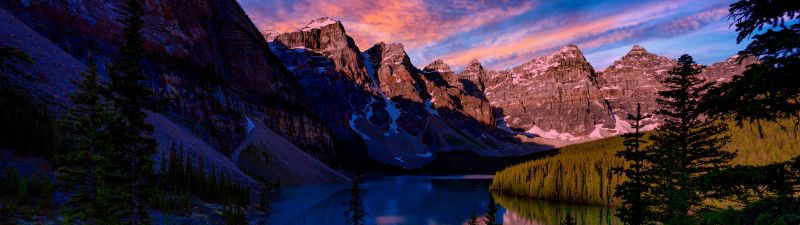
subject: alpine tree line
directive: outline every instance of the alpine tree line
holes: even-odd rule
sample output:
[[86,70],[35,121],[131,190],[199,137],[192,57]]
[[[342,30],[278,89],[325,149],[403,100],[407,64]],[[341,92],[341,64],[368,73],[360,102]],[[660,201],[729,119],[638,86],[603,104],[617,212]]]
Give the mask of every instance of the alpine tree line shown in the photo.
[[[747,145],[739,149],[729,149],[728,144],[734,141],[729,125],[731,121],[740,129],[746,125],[754,124],[761,138],[777,133],[792,133],[800,121],[800,78],[796,75],[800,61],[800,2],[791,1],[741,0],[731,5],[729,17],[739,33],[738,43],[749,37],[753,41],[739,54],[759,57],[760,63],[750,66],[740,75],[736,75],[731,82],[719,84],[705,81],[697,76],[702,68],[688,55],[680,56],[677,64],[662,82],[667,88],[659,92],[657,101],[662,108],[655,113],[665,121],[659,128],[647,135],[640,133],[641,123],[648,115],[637,114],[627,116],[636,132],[624,136],[620,147],[584,153],[607,157],[611,151],[619,157],[615,159],[595,159],[588,162],[604,161],[612,167],[610,175],[591,171],[591,165],[575,165],[577,153],[535,161],[509,168],[497,174],[492,188],[505,192],[538,198],[554,199],[619,206],[618,215],[625,224],[800,224],[800,157],[797,153],[796,139],[789,152],[794,159],[757,165],[744,165],[736,155],[743,152],[748,157],[771,146]],[[780,127],[771,133],[764,131],[765,126]],[[606,192],[613,188],[613,200],[609,201]],[[597,142],[620,141],[618,137]],[[621,177],[617,181],[605,177]],[[588,189],[593,195],[583,195]],[[560,174],[566,167],[567,175]]]

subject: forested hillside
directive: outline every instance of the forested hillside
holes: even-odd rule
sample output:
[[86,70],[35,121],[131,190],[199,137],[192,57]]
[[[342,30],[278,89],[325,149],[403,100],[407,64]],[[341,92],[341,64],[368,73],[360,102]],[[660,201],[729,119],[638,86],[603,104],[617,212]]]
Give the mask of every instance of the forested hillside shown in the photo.
[[[496,174],[491,188],[496,191],[540,199],[556,200],[583,203],[605,205],[615,205],[620,201],[613,197],[615,186],[625,181],[625,177],[612,172],[612,168],[623,165],[626,161],[614,155],[623,148],[623,138],[616,136],[590,142],[566,146],[558,149],[559,153],[555,156],[531,161],[504,169]],[[783,120],[777,123],[767,122],[756,124],[746,123],[739,127],[731,123],[732,140],[725,148],[730,151],[736,151],[739,155],[731,162],[736,165],[760,165],[786,161],[800,154],[800,130],[795,130],[794,120]]]

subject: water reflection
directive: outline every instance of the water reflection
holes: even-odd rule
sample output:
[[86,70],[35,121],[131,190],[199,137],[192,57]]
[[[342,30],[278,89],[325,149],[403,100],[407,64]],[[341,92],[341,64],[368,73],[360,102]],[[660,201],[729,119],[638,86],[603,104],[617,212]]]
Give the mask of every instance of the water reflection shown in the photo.
[[495,200],[503,207],[507,209],[506,213],[503,217],[504,224],[523,224],[527,225],[540,224],[552,225],[559,224],[565,218],[568,212],[572,214],[578,224],[593,225],[621,225],[622,223],[615,215],[615,210],[611,208],[595,206],[577,205],[547,201],[535,200],[494,193]]
[[[481,220],[490,203],[491,195],[487,188],[491,181],[488,177],[463,177],[398,176],[367,179],[361,184],[362,199],[368,214],[365,219],[366,224],[388,225],[397,224],[429,225],[446,224],[466,224],[472,214],[477,215]],[[270,224],[287,225],[344,225],[346,220],[344,214],[347,207],[345,203],[350,199],[350,185],[340,185],[299,187],[286,190],[286,198],[274,204]],[[580,224],[621,224],[613,215],[613,211],[602,207],[574,206],[567,204],[557,204],[518,198],[494,194],[494,198],[500,206],[496,216],[504,224],[510,225],[519,224],[558,224],[569,206]]]

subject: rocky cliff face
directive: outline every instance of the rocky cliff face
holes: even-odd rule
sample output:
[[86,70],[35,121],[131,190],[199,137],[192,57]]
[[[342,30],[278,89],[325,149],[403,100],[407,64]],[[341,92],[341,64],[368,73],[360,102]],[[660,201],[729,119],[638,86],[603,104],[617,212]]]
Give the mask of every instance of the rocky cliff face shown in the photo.
[[578,134],[588,134],[593,129],[595,124],[602,124],[606,113],[603,109],[603,102],[596,102],[592,96],[596,95],[597,75],[576,46],[568,45],[550,55],[536,58],[525,64],[495,74],[486,81],[486,95],[495,109],[495,116],[501,117],[505,125],[535,133],[539,130],[556,130],[560,131],[569,130]]
[[731,81],[732,77],[731,75],[739,75],[745,70],[747,66],[753,64],[758,63],[758,57],[742,57],[738,55],[734,55],[723,61],[714,63],[705,68],[701,76],[705,77],[708,80],[719,82],[727,82]]
[[[261,178],[292,177],[299,183],[325,183],[347,180],[317,160],[333,164],[358,164],[369,158],[398,167],[415,168],[431,162],[438,152],[470,151],[482,156],[503,156],[524,154],[550,148],[535,142],[541,139],[554,145],[620,134],[630,126],[622,119],[640,101],[648,114],[655,110],[655,94],[661,87],[659,81],[676,62],[653,54],[637,46],[603,72],[596,72],[576,46],[568,45],[550,55],[539,57],[519,66],[504,71],[488,71],[476,60],[456,74],[443,60],[437,60],[420,69],[412,64],[402,44],[378,43],[362,53],[347,34],[341,22],[326,17],[310,21],[308,25],[291,33],[259,32],[234,0],[144,0],[145,72],[150,76],[149,87],[169,101],[167,112],[152,115],[163,149],[173,142],[194,144],[198,157],[213,155],[219,162],[239,166],[243,177],[253,174]],[[107,62],[121,43],[120,2],[107,0],[61,1],[56,2],[0,0],[6,27],[1,43],[19,47],[35,55],[37,60],[32,81],[10,76],[11,80],[47,99],[53,95],[56,103],[66,104],[64,97],[71,90],[68,80],[77,77],[89,58],[101,64]],[[727,81],[755,59],[734,57],[705,69],[703,76],[716,81]],[[247,157],[242,163],[237,156],[265,153],[284,160],[274,168],[260,168],[260,161]],[[302,169],[290,168],[293,160],[311,165]],[[325,177],[301,176],[303,170]],[[647,122],[650,129],[659,123],[656,118]],[[252,144],[256,150],[244,149]]]
[[[251,126],[262,124],[306,150],[323,159],[332,155],[333,140],[330,131],[309,108],[302,93],[298,91],[299,84],[271,52],[260,33],[234,0],[197,1],[193,0],[146,0],[141,2],[145,9],[143,35],[145,39],[145,59],[143,63],[150,87],[169,102],[166,114],[173,121],[186,127],[196,136],[224,155],[228,155],[250,135]],[[0,2],[3,8],[79,62],[86,62],[89,57],[101,64],[107,62],[121,42],[122,25],[118,21],[121,16],[117,11],[123,8],[122,1],[97,0],[52,2],[4,0]],[[49,72],[41,75],[41,79],[54,79],[62,75]],[[160,141],[181,143],[181,139]],[[63,91],[51,94],[63,96],[67,93]]]
[[322,18],[310,22],[308,26],[297,31],[278,35],[269,45],[299,81],[315,112],[333,131],[337,139],[351,144],[362,143],[370,157],[385,163],[407,168],[419,167],[431,161],[435,153],[456,150],[468,150],[484,155],[495,155],[521,154],[539,150],[541,146],[527,147],[521,145],[507,133],[496,130],[488,100],[471,85],[467,85],[440,59],[420,70],[412,64],[402,45],[379,43],[355,57],[350,57],[358,50],[346,34],[340,22]]
[[[486,126],[494,127],[495,123],[493,118],[492,111],[487,99],[483,95],[475,93],[470,94],[468,88],[478,88],[473,84],[465,84],[459,75],[454,74],[448,65],[441,60],[436,60],[424,68],[423,72],[430,98],[430,104],[443,114],[444,118],[452,123],[467,126],[469,121],[458,120],[459,116],[465,116]],[[472,90],[474,92],[478,90]]]
[[367,87],[371,82],[366,70],[359,50],[352,38],[346,35],[344,28],[340,22],[324,17],[312,21],[305,27],[295,32],[278,35],[274,38],[274,43],[294,49],[299,48],[305,48],[319,53],[329,58],[333,65],[336,72],[341,74],[360,85]]
[[[506,126],[517,131],[535,134],[544,142],[559,145],[573,143],[615,135],[630,131],[630,126],[625,119],[627,114],[634,112],[637,102],[642,104],[643,113],[652,114],[658,107],[656,101],[658,91],[665,89],[659,81],[664,79],[670,69],[678,63],[674,60],[650,53],[640,46],[633,46],[628,53],[601,72],[595,72],[576,46],[568,45],[550,55],[540,57],[517,67],[490,75],[486,82],[485,93],[495,109],[494,113],[502,127]],[[723,62],[716,63],[704,69],[700,77],[705,77],[710,81],[728,81],[732,75],[741,73],[745,66],[756,62],[755,58],[746,58],[740,63],[735,56]],[[645,129],[653,129],[659,124],[659,117],[644,121]]]

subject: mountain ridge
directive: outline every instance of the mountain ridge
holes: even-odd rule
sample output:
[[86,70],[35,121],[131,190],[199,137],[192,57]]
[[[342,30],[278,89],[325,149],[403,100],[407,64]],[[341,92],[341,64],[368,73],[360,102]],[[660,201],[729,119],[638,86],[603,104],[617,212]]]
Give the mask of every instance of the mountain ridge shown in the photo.
[[[525,63],[498,71],[484,69],[479,60],[473,59],[457,74],[441,59],[436,59],[420,69],[412,64],[400,43],[388,44],[380,42],[371,48],[399,48],[390,56],[400,56],[392,63],[405,65],[403,70],[389,66],[392,73],[400,71],[402,78],[396,82],[408,85],[404,88],[383,84],[379,87],[392,97],[402,96],[415,102],[436,107],[448,107],[439,102],[447,96],[435,96],[437,87],[456,87],[467,96],[485,98],[491,106],[490,111],[498,127],[517,134],[539,136],[532,138],[546,144],[558,146],[621,134],[629,129],[624,119],[637,102],[642,103],[645,113],[653,113],[656,107],[655,100],[657,92],[666,73],[676,62],[672,59],[651,53],[639,45],[633,45],[630,50],[602,71],[598,71],[587,61],[579,47],[573,44],[568,44],[549,54],[536,57]],[[740,65],[735,59],[737,55],[727,60],[707,66],[702,75],[712,81],[726,81],[731,79],[731,75],[740,73],[747,65],[758,62],[753,57],[745,58]],[[427,95],[418,91],[420,83],[425,83],[431,90]],[[658,118],[644,122],[649,130],[658,125]],[[422,76],[416,76],[421,71]]]

